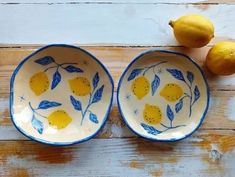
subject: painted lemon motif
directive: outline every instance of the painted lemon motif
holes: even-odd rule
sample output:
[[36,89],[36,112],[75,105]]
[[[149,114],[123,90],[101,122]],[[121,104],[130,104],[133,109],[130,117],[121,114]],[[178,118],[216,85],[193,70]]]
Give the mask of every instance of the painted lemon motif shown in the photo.
[[62,129],[66,127],[71,123],[72,119],[64,110],[58,110],[56,111],[55,111],[48,116],[48,121],[51,126],[56,126],[57,128],[58,129]]
[[159,107],[154,105],[146,104],[145,103],[145,107],[143,112],[143,116],[146,123],[153,125],[160,124],[160,123],[162,119],[162,113]]
[[215,74],[220,75],[230,75],[235,73],[235,42],[225,41],[221,41],[214,45],[209,51],[206,58],[206,64],[207,66],[210,70],[212,72]]
[[169,24],[173,29],[174,30],[174,34],[178,42],[183,45],[187,47],[197,48],[202,47],[209,43],[210,41],[214,36],[214,27],[210,20],[203,16],[195,14],[189,14],[191,15],[186,15],[181,17],[175,21],[170,21]]
[[168,83],[170,84],[166,84],[164,88],[160,91],[160,96],[164,97],[167,101],[174,102],[178,100],[183,94],[183,92],[182,88],[178,85],[174,83]]
[[70,88],[73,93],[78,96],[85,96],[89,94],[90,92],[91,94],[91,87],[90,83],[88,79],[84,77],[77,77],[71,80],[69,80],[69,82]]
[[145,76],[141,76],[137,78],[133,81],[132,86],[132,91],[135,96],[139,99],[141,99],[149,93],[150,89],[150,84],[148,80]]
[[48,90],[49,86],[49,81],[48,77],[45,72],[40,72],[35,74],[30,78],[29,85],[31,89],[35,94],[37,96],[41,95],[43,93]]

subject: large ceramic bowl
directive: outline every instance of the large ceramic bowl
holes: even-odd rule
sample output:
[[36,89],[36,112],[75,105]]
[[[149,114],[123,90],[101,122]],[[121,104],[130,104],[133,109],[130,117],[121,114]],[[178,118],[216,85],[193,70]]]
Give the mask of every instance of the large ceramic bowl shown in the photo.
[[113,82],[111,77],[107,70],[102,63],[86,51],[77,47],[66,45],[49,45],[35,52],[22,61],[17,67],[12,75],[10,87],[10,113],[14,124],[19,131],[28,137],[39,142],[54,145],[68,145],[85,141],[95,136],[105,123],[111,108],[113,92]]
[[141,54],[132,61],[121,76],[118,86],[118,91],[117,96],[119,109],[124,120],[131,130],[137,134],[145,138],[158,141],[176,141],[187,137],[193,133],[202,123],[207,111],[209,102],[209,92],[206,80],[200,68],[194,61],[184,54],[168,51],[151,50]]

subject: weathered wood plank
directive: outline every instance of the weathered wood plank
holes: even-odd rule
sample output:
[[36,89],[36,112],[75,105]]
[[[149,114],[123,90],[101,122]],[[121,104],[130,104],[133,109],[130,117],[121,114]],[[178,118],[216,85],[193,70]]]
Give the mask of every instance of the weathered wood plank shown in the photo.
[[235,172],[234,166],[235,158],[235,131],[211,131],[207,130],[200,133],[191,138],[175,143],[155,143],[138,138],[116,139],[100,139],[92,140],[83,144],[66,147],[51,147],[30,141],[0,141],[0,176],[15,176],[15,174],[21,174],[27,176],[52,176],[84,176],[88,177],[99,176],[112,176],[129,177],[134,176],[138,177],[157,176],[168,177],[166,176],[199,177],[211,176],[216,177],[232,177]]
[[[115,87],[116,87],[120,76],[123,71],[133,58],[145,50],[151,49],[146,47],[89,47],[85,46],[82,48],[86,49],[94,55],[104,63],[107,67],[113,77],[115,83]],[[235,79],[234,75],[230,76],[222,77],[218,77],[210,73],[204,65],[205,58],[209,47],[205,47],[200,49],[188,49],[181,47],[157,47],[161,50],[167,49],[165,50],[172,50],[181,52],[191,57],[201,66],[202,66],[208,80],[209,84],[211,90],[235,90]],[[0,81],[1,85],[0,90],[0,94],[9,94],[9,81],[12,73],[14,69],[20,61],[35,50],[34,48],[0,48]]]
[[20,3],[34,4],[45,3],[56,4],[61,3],[59,4],[65,3],[69,3],[73,4],[78,3],[82,4],[83,3],[89,3],[98,4],[103,3],[101,4],[108,3],[129,4],[131,3],[138,4],[150,4],[157,3],[173,4],[188,3],[186,4],[195,3],[206,4],[215,3],[222,4],[226,3],[227,4],[231,4],[235,3],[235,1],[233,0],[169,0],[167,2],[163,0],[126,0],[72,0],[56,0],[58,1],[52,0],[2,0],[0,3],[11,4],[9,3],[13,3],[22,4]]
[[[211,44],[221,39],[235,39],[235,35],[233,32],[234,24],[233,24],[235,13],[235,5],[233,4],[181,4],[127,4],[99,3],[95,4],[91,3],[76,4],[78,3],[60,4],[16,4],[0,4],[0,13],[1,11],[0,22],[1,26],[0,30],[1,38],[0,43],[5,44],[36,44],[59,43],[72,43],[96,45],[135,45],[174,46],[178,45],[173,36],[172,30],[168,24],[169,20],[176,18],[186,13],[199,13],[209,17],[213,21],[215,26],[216,38]],[[35,18],[29,18],[29,14]],[[13,13],[18,15],[12,15]]]

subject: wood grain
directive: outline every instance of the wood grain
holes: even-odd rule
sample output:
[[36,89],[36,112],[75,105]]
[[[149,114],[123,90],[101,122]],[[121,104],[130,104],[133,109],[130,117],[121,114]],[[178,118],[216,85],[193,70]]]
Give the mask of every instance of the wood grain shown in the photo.
[[[1,11],[0,22],[1,26],[0,31],[1,37],[0,44],[37,44],[60,43],[74,43],[86,45],[120,45],[164,46],[176,46],[180,45],[174,39],[172,30],[168,24],[169,21],[187,13],[198,13],[206,16],[210,18],[215,26],[215,39],[209,44],[212,45],[217,41],[223,39],[235,40],[235,35],[232,29],[234,28],[235,4],[222,4],[214,3],[208,4],[166,3],[136,3],[115,3],[109,2],[105,3],[101,1],[97,3],[73,3],[52,3],[45,1],[46,3],[5,3],[0,4],[0,13]],[[33,18],[29,18],[29,13]],[[13,13],[18,15],[12,15]]]
[[220,177],[232,177],[235,171],[233,164],[235,156],[234,143],[235,132],[230,130],[223,131],[224,130],[206,130],[197,134],[191,138],[175,143],[156,143],[137,138],[115,139],[97,139],[78,145],[66,147],[51,147],[30,141],[0,141],[0,172],[5,176],[17,176],[14,174],[21,174],[24,176],[45,176],[45,172],[49,176],[84,176],[88,177],[95,176],[112,176],[129,177],[134,176],[138,177],[157,176],[167,177],[168,176],[176,177],[180,176],[185,177],[189,176],[196,177],[203,177],[207,176]]

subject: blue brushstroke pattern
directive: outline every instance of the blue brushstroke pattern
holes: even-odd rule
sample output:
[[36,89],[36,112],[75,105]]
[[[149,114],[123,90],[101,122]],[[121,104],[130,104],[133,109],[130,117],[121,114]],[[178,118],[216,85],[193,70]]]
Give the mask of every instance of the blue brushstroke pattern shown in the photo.
[[200,97],[200,92],[197,86],[197,84],[194,89],[194,102],[196,102]]
[[95,89],[97,86],[99,82],[99,76],[98,71],[93,78],[93,88]]
[[39,134],[42,134],[43,132],[44,127],[42,122],[37,119],[33,116],[33,117],[31,121],[33,128],[38,131]]
[[156,129],[152,126],[147,125],[143,123],[141,123],[141,125],[147,132],[148,133],[153,135],[157,135],[158,134],[162,132]]
[[51,56],[45,56],[45,57],[35,60],[35,63],[37,63],[41,65],[45,65],[44,66],[49,64],[55,61],[54,60]]
[[128,76],[128,81],[132,80],[141,73],[143,69],[134,69],[131,73],[129,77]]
[[166,109],[167,116],[171,122],[172,120],[173,122],[174,116],[174,114],[172,110],[168,104],[167,107],[167,111]]
[[67,72],[72,73],[77,72],[78,73],[83,72],[83,70],[77,67],[70,65],[68,66],[67,66],[64,68]]
[[188,71],[187,72],[187,78],[192,85],[193,79],[194,81],[194,76],[192,72]]
[[185,81],[184,77],[181,71],[177,69],[166,69],[172,76],[179,80]]
[[99,89],[98,88],[94,95],[92,101],[92,103],[95,103],[101,100],[103,92],[104,86],[103,84]]
[[98,124],[98,120],[96,115],[91,112],[90,113],[89,117],[90,121],[92,121],[94,123]]
[[37,109],[47,109],[53,107],[61,106],[62,104],[57,102],[45,100],[44,100],[42,101],[41,101]]
[[151,84],[152,93],[152,97],[154,95],[156,91],[160,84],[160,79],[156,74],[154,78],[154,79]]
[[74,106],[74,110],[75,109],[79,111],[83,110],[82,109],[82,105],[80,101],[76,99],[71,95],[70,98],[70,100],[72,104]]
[[58,71],[57,69],[53,76],[53,79],[51,87],[52,90],[59,84],[61,80],[61,76],[59,72]]
[[182,109],[183,105],[183,100],[181,98],[179,101],[175,106],[175,112],[177,113]]

